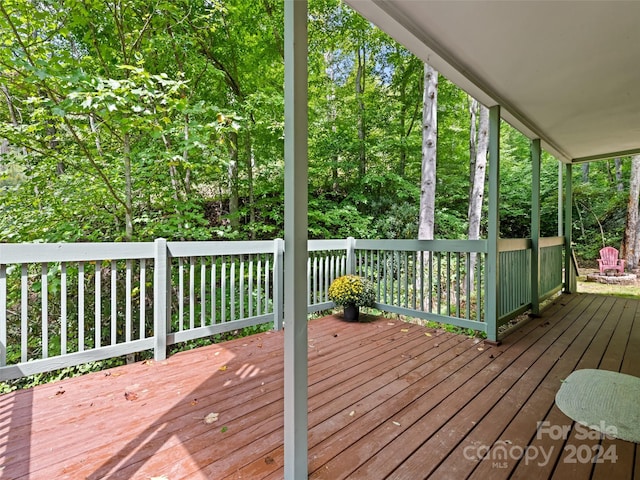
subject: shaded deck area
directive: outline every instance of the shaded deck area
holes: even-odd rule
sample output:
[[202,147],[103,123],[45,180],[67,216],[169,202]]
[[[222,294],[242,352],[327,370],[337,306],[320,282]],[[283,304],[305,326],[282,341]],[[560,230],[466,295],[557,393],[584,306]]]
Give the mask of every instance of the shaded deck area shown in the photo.
[[[350,325],[332,316],[309,322],[309,472],[312,479],[526,478],[640,479],[640,451],[636,444],[586,435],[554,406],[554,397],[562,379],[578,368],[602,368],[640,376],[640,300],[578,294],[559,297],[541,316],[520,327],[495,348],[469,338],[388,319]],[[270,332],[177,354],[163,362],[140,363],[0,396],[0,478],[7,479],[204,479],[275,479],[283,477],[283,333]]]

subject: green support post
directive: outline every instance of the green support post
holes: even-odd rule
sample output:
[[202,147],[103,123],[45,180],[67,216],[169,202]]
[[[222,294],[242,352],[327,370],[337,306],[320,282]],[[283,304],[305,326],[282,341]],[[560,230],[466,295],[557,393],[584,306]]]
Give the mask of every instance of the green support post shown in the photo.
[[498,306],[500,297],[498,276],[499,268],[499,251],[498,247],[499,235],[499,214],[500,194],[499,190],[500,180],[500,160],[499,156],[500,144],[500,105],[490,107],[489,116],[489,188],[488,211],[488,229],[486,275],[485,318],[487,326],[487,341],[497,344],[497,324],[499,311]]
[[565,293],[575,293],[573,283],[571,279],[572,275],[572,194],[572,164],[566,164],[565,195],[564,226],[565,240],[565,257],[564,268],[565,272],[564,281],[565,279],[564,289]]
[[563,219],[563,207],[564,209],[563,200],[563,163],[560,161],[558,161],[558,215],[558,237],[564,236]]
[[541,144],[540,139],[533,139],[531,143],[532,181],[531,231],[532,250],[531,253],[531,313],[538,316],[540,307],[539,298],[540,265],[539,260],[540,218],[540,181],[541,159]]

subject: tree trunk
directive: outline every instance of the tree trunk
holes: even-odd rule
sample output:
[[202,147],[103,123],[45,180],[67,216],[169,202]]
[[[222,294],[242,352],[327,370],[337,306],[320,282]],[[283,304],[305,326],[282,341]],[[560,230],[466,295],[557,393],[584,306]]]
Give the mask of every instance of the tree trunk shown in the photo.
[[229,133],[230,144],[229,148],[230,158],[228,166],[229,198],[229,207],[230,225],[236,230],[239,226],[239,219],[238,215],[239,203],[239,187],[238,183],[239,179],[238,168],[238,134],[234,132]]
[[189,163],[189,153],[188,148],[190,132],[189,127],[189,117],[186,113],[184,116],[184,140],[185,144],[183,152],[183,161],[185,170],[184,179],[184,184],[185,196],[188,197],[191,192],[191,169],[188,167]]
[[438,72],[425,63],[424,68],[423,122],[421,191],[418,235],[420,239],[434,239],[435,212],[436,170],[437,135],[437,104]]
[[[326,95],[327,107],[327,120],[329,125],[331,125],[331,129],[333,136],[337,135],[337,129],[336,124],[337,112],[335,88],[335,73],[333,52],[324,52],[325,70],[329,78],[329,88]],[[338,179],[338,166],[339,156],[337,151],[332,151],[331,167],[332,189],[334,193],[337,193],[339,184]]]
[[488,148],[489,110],[484,105],[479,105],[479,125],[477,133],[478,140],[477,147],[473,153],[475,153],[474,166],[473,171],[474,175],[471,179],[471,193],[469,199],[469,206],[468,215],[469,221],[468,238],[474,240],[479,238],[481,213],[483,201],[486,172],[486,168]]
[[622,192],[624,190],[624,186],[622,178],[622,161],[620,157],[616,157],[614,160],[615,166],[615,175],[617,186],[617,190],[618,192]]
[[469,145],[470,171],[470,181],[469,196],[471,197],[475,175],[475,170],[477,146],[477,113],[479,104],[477,100],[469,96],[470,100],[469,106],[470,120]]
[[255,167],[255,161],[254,152],[252,147],[251,134],[248,129],[246,132],[246,142],[245,149],[246,153],[247,171],[248,194],[249,210],[249,219],[250,239],[255,240],[255,219],[254,184],[254,180],[253,171]]
[[357,69],[355,83],[356,97],[358,105],[358,118],[357,122],[359,145],[359,174],[361,179],[366,173],[366,157],[365,140],[366,136],[365,107],[363,96],[365,85],[365,59],[366,53],[363,46],[358,46],[357,55]]
[[[479,122],[477,134],[477,147],[473,153],[475,153],[475,158],[473,172],[473,176],[471,180],[471,192],[469,198],[469,205],[468,216],[469,220],[468,233],[469,240],[476,240],[480,238],[480,227],[485,185],[487,157],[488,152],[489,114],[489,109],[483,105],[477,104],[479,111]],[[475,268],[477,259],[476,254],[472,253],[469,266],[470,284],[473,285]]]
[[582,164],[582,183],[589,183],[589,175],[590,163],[586,162]]
[[639,241],[640,237],[638,217],[638,204],[640,196],[640,155],[635,155],[632,159],[628,205],[623,244],[622,255],[626,260],[627,268],[631,270],[637,267],[640,254]]
[[133,215],[132,198],[132,185],[131,162],[131,154],[130,137],[128,133],[125,133],[123,140],[123,148],[125,183],[125,240],[129,242],[133,241],[133,224],[132,219]]

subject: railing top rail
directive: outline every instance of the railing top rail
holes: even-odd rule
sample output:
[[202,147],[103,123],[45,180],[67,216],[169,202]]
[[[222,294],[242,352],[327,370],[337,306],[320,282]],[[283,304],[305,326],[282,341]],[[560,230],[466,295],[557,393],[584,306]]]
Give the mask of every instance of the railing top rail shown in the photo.
[[175,242],[167,242],[167,247],[172,257],[206,256],[215,255],[235,255],[248,254],[273,253],[274,249],[274,241],[269,240],[263,241],[197,241]]
[[31,263],[64,262],[102,260],[109,259],[145,259],[154,257],[154,242],[131,242],[129,243],[32,243],[0,244],[0,264]]
[[336,250],[346,250],[348,246],[348,239],[332,239],[328,240],[308,240],[308,251],[313,251]]
[[565,237],[563,236],[560,236],[556,237],[548,237],[540,238],[539,240],[539,244],[540,248],[546,247],[559,246],[564,246],[565,242]]
[[524,238],[520,239],[498,239],[498,250],[501,252],[514,251],[532,249],[532,240],[529,238]]
[[354,248],[362,250],[386,250],[409,251],[431,251],[436,252],[487,253],[487,241],[483,239],[477,240],[376,240],[356,239]]

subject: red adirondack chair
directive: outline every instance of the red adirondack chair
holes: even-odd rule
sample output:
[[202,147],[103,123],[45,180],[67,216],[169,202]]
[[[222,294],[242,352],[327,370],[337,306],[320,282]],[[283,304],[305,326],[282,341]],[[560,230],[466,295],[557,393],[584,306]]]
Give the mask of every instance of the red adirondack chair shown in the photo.
[[618,258],[618,250],[613,247],[605,247],[600,250],[600,259],[598,259],[599,267],[601,275],[608,270],[615,270],[624,273],[625,260]]

